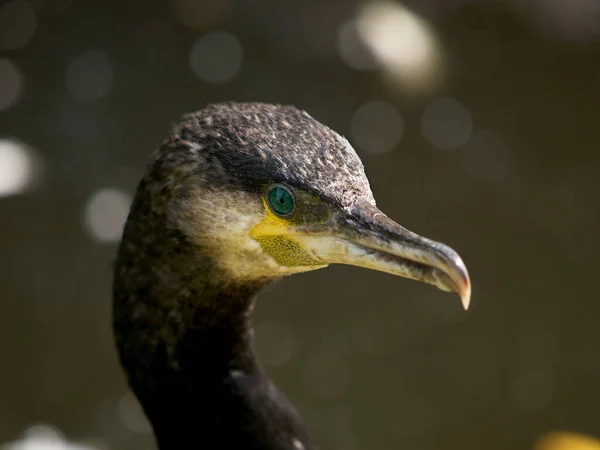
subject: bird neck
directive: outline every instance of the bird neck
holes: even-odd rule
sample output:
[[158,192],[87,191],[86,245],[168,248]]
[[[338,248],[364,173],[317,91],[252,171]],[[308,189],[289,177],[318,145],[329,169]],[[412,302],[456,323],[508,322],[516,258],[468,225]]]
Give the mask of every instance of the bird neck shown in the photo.
[[[125,229],[115,268],[114,293],[114,329],[122,365],[127,373],[130,384],[152,424],[160,450],[168,450],[198,447],[294,450],[314,448],[294,409],[265,376],[258,364],[251,348],[251,327],[249,319],[255,295],[267,282],[234,284],[216,270],[207,255],[187,241],[183,235],[164,229],[159,240],[141,241],[142,232],[132,224]],[[220,444],[206,445],[214,441]]]
[[[243,407],[250,387],[239,382],[250,379],[254,389],[268,383],[251,350],[251,330],[245,313],[252,301],[245,290],[236,290],[232,287],[222,291],[208,285],[195,299],[190,298],[181,317],[173,322],[166,332],[170,337],[163,337],[144,363],[150,363],[145,367],[140,365],[138,360],[138,370],[149,371],[140,379],[130,374],[130,383],[142,405],[153,427],[160,449],[167,450],[190,447],[192,442],[229,439],[245,428],[248,415]],[[214,305],[226,305],[216,311]],[[180,299],[183,305],[187,299]]]

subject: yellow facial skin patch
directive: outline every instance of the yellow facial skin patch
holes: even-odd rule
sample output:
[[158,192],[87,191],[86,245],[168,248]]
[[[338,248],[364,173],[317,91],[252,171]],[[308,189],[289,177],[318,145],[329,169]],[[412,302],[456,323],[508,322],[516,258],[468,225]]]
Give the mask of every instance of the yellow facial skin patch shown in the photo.
[[294,224],[290,221],[275,215],[270,209],[263,198],[266,214],[265,218],[250,231],[250,237],[258,242],[264,251],[268,254],[279,264],[286,267],[317,266],[323,267],[329,264],[315,256],[312,251],[303,247],[301,242],[293,237],[293,231]]

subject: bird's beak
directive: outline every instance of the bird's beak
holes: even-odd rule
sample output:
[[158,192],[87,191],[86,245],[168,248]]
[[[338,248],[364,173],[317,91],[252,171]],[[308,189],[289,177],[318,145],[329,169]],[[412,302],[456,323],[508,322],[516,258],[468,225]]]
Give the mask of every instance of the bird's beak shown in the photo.
[[431,284],[445,291],[454,292],[460,296],[463,307],[467,309],[470,303],[471,287],[468,272],[460,256],[448,246],[422,237],[400,226],[370,204],[364,204],[348,212],[339,212],[324,230],[295,234],[295,239],[300,240],[305,248],[309,248],[316,257],[328,264],[347,264],[376,270]]

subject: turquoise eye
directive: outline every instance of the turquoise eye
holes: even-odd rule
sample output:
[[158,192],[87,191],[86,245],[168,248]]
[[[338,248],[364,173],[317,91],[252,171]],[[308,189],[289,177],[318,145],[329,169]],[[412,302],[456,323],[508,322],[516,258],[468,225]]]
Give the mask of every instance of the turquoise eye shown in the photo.
[[293,195],[289,189],[281,185],[275,185],[268,190],[267,197],[268,203],[271,210],[277,215],[285,217],[290,215],[294,209],[294,199]]

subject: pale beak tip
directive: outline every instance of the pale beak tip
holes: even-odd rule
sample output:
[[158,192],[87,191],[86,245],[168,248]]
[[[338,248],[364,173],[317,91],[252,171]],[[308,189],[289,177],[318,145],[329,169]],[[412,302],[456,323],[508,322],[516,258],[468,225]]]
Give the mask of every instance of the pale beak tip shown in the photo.
[[467,311],[470,305],[471,297],[471,288],[469,284],[459,295],[460,295],[462,305],[465,311]]
[[454,258],[452,258],[450,263],[446,266],[445,271],[441,272],[441,278],[442,282],[445,286],[442,289],[456,293],[460,297],[462,305],[465,311],[469,308],[471,300],[471,284],[468,272],[461,258],[452,250],[448,249],[449,253],[454,254]]
[[461,300],[462,305],[465,311],[467,311],[470,305],[471,299],[471,284],[469,275],[465,265],[458,255],[456,255],[455,264],[456,272],[455,270],[454,277],[450,275],[454,282],[455,291],[459,296]]

